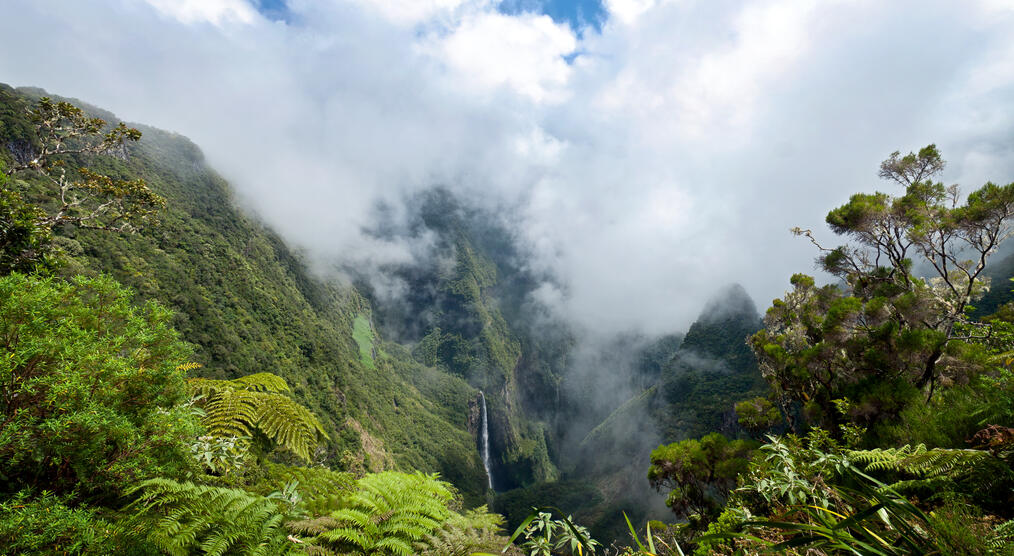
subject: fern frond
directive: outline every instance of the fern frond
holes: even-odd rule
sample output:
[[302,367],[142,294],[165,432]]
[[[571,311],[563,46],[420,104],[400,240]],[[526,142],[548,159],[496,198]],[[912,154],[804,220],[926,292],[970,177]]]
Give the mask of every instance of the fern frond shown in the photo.
[[[340,499],[342,507],[329,514],[332,521],[328,530],[318,533],[312,542],[340,552],[391,554],[414,554],[413,544],[431,535],[455,514],[448,507],[454,498],[454,492],[448,484],[438,480],[435,475],[384,472],[368,475],[356,482],[357,490]],[[319,530],[322,522],[296,524],[305,530]]]
[[865,466],[866,472],[884,471],[901,475],[900,479],[889,486],[896,490],[910,492],[914,490],[931,491],[952,490],[958,482],[963,483],[966,489],[979,490],[990,489],[1005,480],[1011,473],[1011,468],[985,450],[965,449],[949,449],[939,448],[929,449],[920,444],[914,447],[908,445],[898,448],[852,451],[847,454],[852,462]]
[[251,393],[255,400],[255,414],[251,422],[267,436],[282,447],[291,451],[305,461],[312,461],[312,452],[316,448],[319,436],[326,436],[326,431],[313,413],[289,398],[279,394],[262,392]]
[[310,519],[300,520],[287,523],[287,526],[291,531],[305,535],[315,536],[339,527],[342,523],[328,516],[323,516]]
[[449,519],[440,528],[414,544],[417,554],[425,556],[468,556],[476,552],[487,553],[495,553],[508,544],[508,539],[499,534],[504,521],[502,516],[489,513],[485,505],[461,515],[456,515]]
[[379,539],[372,548],[384,550],[390,553],[398,555],[409,555],[414,553],[412,546],[409,542],[397,537],[390,536]]
[[260,372],[238,378],[231,381],[237,388],[251,391],[280,393],[285,392],[289,392],[289,388],[286,382],[283,378],[271,373],[264,372]]
[[287,537],[283,524],[288,518],[286,511],[273,500],[241,490],[198,485],[188,482],[181,483],[166,479],[151,479],[128,489],[128,494],[138,498],[127,507],[135,512],[130,521],[141,530],[151,544],[172,555],[190,554],[198,550],[203,554],[220,555],[235,551],[247,553],[290,554],[296,547]]
[[284,379],[270,373],[258,373],[233,380],[218,380],[202,378],[188,379],[188,385],[204,412],[203,422],[210,436],[216,437],[251,436],[253,429],[258,429],[281,447],[290,451],[305,461],[310,462],[321,437],[326,437],[326,430],[314,414],[284,394],[290,390]]
[[981,450],[935,448],[928,451],[923,443],[913,447],[906,445],[900,448],[878,449],[848,452],[849,458],[856,462],[866,464],[866,471],[893,471],[923,477],[952,476],[969,471],[978,466],[991,457],[989,453]]
[[1014,520],[1010,520],[994,527],[994,536],[989,542],[991,548],[998,551],[1001,549],[1007,548],[1014,545]]
[[216,437],[239,436],[252,436],[251,426],[256,423],[261,402],[256,393],[241,391],[227,390],[229,391],[220,391],[212,395],[204,406],[205,415],[203,421],[209,434]]

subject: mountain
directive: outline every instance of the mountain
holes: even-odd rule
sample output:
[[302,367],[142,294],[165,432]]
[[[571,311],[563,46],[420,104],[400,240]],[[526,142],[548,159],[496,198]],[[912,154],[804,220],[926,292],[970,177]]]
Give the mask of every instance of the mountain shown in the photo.
[[[494,486],[501,491],[557,478],[558,472],[551,451],[555,440],[549,419],[556,414],[557,386],[570,340],[565,329],[536,334],[532,327],[535,318],[526,305],[529,294],[541,283],[529,273],[510,233],[486,212],[466,206],[445,189],[435,188],[419,195],[409,205],[417,208],[402,234],[416,237],[424,235],[434,238],[431,252],[414,264],[393,265],[383,269],[386,277],[401,281],[403,295],[387,298],[375,292],[366,276],[358,282],[376,308],[377,321],[382,332],[410,347],[418,363],[437,368],[483,391],[488,407]],[[393,232],[376,232],[385,239],[395,239]]]
[[[631,333],[589,341],[532,301],[532,293],[552,277],[534,274],[518,239],[497,215],[470,205],[439,186],[420,194],[406,205],[414,208],[406,227],[380,224],[371,232],[381,238],[428,237],[431,249],[414,263],[380,268],[386,279],[400,282],[399,296],[375,287],[370,275],[355,268],[341,269],[354,283],[311,273],[305,261],[268,227],[236,206],[230,185],[210,168],[199,148],[181,135],[135,124],[144,134],[125,158],[102,157],[96,169],[115,178],[144,180],[168,201],[158,224],[132,236],[69,228],[58,230],[57,242],[66,255],[63,276],[107,274],[137,291],[139,300],[156,300],[175,311],[173,325],[195,349],[196,376],[233,378],[265,370],[279,375],[291,384],[295,397],[320,416],[330,436],[317,462],[350,471],[393,469],[438,472],[459,489],[470,507],[487,501],[487,477],[479,454],[481,390],[487,404],[492,473],[498,495],[493,504],[516,524],[534,503],[564,505],[603,538],[623,537],[623,510],[636,521],[667,514],[660,495],[650,491],[645,478],[647,455],[657,444],[716,430],[737,432],[730,420],[732,403],[763,384],[744,338],[760,326],[755,306],[740,286],[731,287],[717,295],[685,335],[675,334],[654,338]],[[12,147],[31,139],[27,110],[44,90],[0,86],[0,140]],[[39,176],[25,176],[14,184],[38,202],[46,202]],[[74,100],[91,114],[116,123],[115,115]]]
[[695,323],[690,327],[675,356],[664,368],[658,385],[659,391],[653,412],[665,443],[696,437],[716,431],[735,435],[738,431],[733,406],[735,402],[766,392],[767,386],[758,369],[756,360],[745,339],[763,327],[755,305],[741,285],[735,284],[727,287],[709,301]]
[[[304,261],[271,230],[236,207],[230,186],[208,166],[199,148],[182,136],[145,126],[137,126],[144,134],[125,160],[103,157],[99,170],[116,178],[143,178],[153,190],[168,200],[158,224],[132,236],[77,229],[60,230],[58,241],[70,260],[60,271],[66,275],[107,273],[136,290],[140,300],[156,300],[175,311],[174,326],[196,349],[195,362],[203,366],[194,374],[227,379],[265,370],[286,378],[297,398],[321,417],[330,438],[318,461],[342,469],[399,469],[438,472],[460,489],[469,505],[483,503],[486,481],[475,435],[469,431],[470,405],[479,393],[463,379],[418,363],[405,348],[387,340],[376,331],[371,304],[355,288],[311,274]],[[45,91],[0,86],[0,136],[7,146],[30,140],[27,108]],[[12,184],[31,194],[42,191],[36,177]],[[115,115],[73,100],[92,114],[115,124]]]
[[[720,290],[712,297],[685,335],[668,335],[648,341],[634,337],[620,337],[601,348],[608,355],[602,367],[614,369],[619,380],[604,382],[617,391],[631,393],[612,407],[599,407],[584,413],[574,410],[581,402],[562,403],[561,413],[572,419],[599,414],[597,421],[581,429],[578,443],[565,443],[561,481],[536,484],[497,497],[492,508],[508,517],[508,525],[520,523],[531,506],[555,504],[588,526],[595,538],[622,538],[627,533],[624,513],[634,522],[672,519],[672,512],[664,505],[664,495],[651,490],[646,477],[650,453],[656,446],[719,431],[731,436],[742,435],[733,410],[735,402],[765,393],[767,388],[745,339],[762,327],[755,304],[742,287],[734,284]],[[580,375],[572,368],[564,381]],[[617,358],[615,354],[625,352],[627,358]],[[623,351],[620,345],[637,346]]]

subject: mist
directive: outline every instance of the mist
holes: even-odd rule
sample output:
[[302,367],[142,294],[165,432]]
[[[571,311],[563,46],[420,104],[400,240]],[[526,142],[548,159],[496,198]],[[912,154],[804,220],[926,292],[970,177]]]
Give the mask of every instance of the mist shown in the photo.
[[[686,329],[718,284],[739,281],[762,308],[787,288],[791,273],[814,271],[812,246],[788,233],[790,226],[811,228],[827,239],[822,216],[856,192],[892,187],[876,180],[877,165],[893,150],[913,150],[935,141],[949,162],[943,181],[971,186],[1014,180],[1014,3],[1000,0],[957,2],[608,0],[599,28],[557,22],[535,11],[508,15],[485,0],[287,2],[283,19],[271,19],[244,0],[185,2],[126,0],[65,1],[7,0],[0,9],[0,30],[8,46],[0,57],[0,82],[37,86],[112,110],[124,119],[177,131],[193,139],[236,188],[240,200],[322,268],[355,267],[364,270],[424,262],[431,252],[427,237],[374,234],[380,205],[388,222],[412,214],[411,199],[437,185],[509,221],[533,274],[554,277],[537,290],[537,300],[574,325],[600,335],[635,329],[650,335]],[[396,297],[399,287],[374,272],[377,289]]]

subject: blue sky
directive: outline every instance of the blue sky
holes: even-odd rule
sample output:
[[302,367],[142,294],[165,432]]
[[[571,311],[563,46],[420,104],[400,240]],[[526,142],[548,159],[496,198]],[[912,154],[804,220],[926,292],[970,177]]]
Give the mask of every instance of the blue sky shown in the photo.
[[[515,14],[526,12],[542,13],[548,15],[557,23],[566,23],[577,32],[589,26],[597,30],[601,30],[601,25],[607,15],[601,0],[502,0],[498,7],[502,13]],[[286,0],[250,0],[264,16],[274,19],[286,20],[290,15],[286,5]]]
[[512,14],[522,12],[539,12],[550,16],[556,23],[568,23],[576,32],[585,27],[590,26],[597,30],[601,28],[601,24],[607,15],[602,4],[601,0],[503,0],[498,7],[502,12]]

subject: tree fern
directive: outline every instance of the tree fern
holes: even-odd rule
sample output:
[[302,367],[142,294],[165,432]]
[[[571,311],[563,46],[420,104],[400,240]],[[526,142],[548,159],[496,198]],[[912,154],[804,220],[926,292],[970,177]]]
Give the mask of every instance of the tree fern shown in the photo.
[[188,378],[188,386],[199,395],[208,396],[225,389],[234,390],[242,390],[279,393],[290,391],[284,379],[271,373],[262,372],[248,375],[232,380],[223,380],[203,378]]
[[462,515],[454,515],[432,533],[415,543],[416,553],[425,556],[467,556],[476,552],[497,553],[505,546],[509,544],[508,539],[500,534],[504,520],[501,515],[488,513],[487,506],[481,506]]
[[990,457],[988,453],[980,450],[948,449],[935,448],[929,451],[923,443],[913,447],[908,444],[899,448],[878,449],[849,452],[849,457],[854,461],[865,464],[868,471],[886,470],[928,477],[944,475],[955,475],[975,467]]
[[341,500],[343,507],[322,518],[297,522],[292,525],[294,530],[313,536],[312,543],[341,553],[362,554],[403,555],[415,554],[415,545],[431,535],[456,513],[448,508],[455,496],[449,485],[439,480],[433,475],[386,472],[368,475],[357,482],[357,490]]
[[254,495],[243,490],[204,486],[164,479],[154,479],[139,484],[127,491],[139,497],[126,509],[134,513],[127,524],[141,532],[149,543],[173,556],[197,553],[210,555],[239,554],[255,556],[298,553],[300,545],[287,535],[284,524],[295,509],[286,500]]
[[188,379],[188,385],[205,412],[203,420],[209,434],[216,437],[250,437],[257,429],[281,447],[287,449],[305,461],[309,462],[321,436],[327,433],[315,415],[286,395],[289,389],[284,379],[270,373],[257,373],[232,380],[218,380],[202,378]]
[[299,492],[302,498],[302,506],[310,515],[323,516],[341,507],[342,499],[355,488],[356,480],[351,473],[334,471],[321,467],[299,467],[268,463],[261,465],[265,472],[265,478],[247,490],[264,495],[274,490],[278,484],[297,483]]
[[1010,474],[1010,469],[1003,462],[986,451],[969,449],[947,449],[941,448],[927,449],[923,443],[915,446],[906,445],[899,448],[895,448],[852,451],[848,453],[849,459],[864,466],[869,472],[884,471],[911,477],[902,479],[892,484],[893,488],[900,490],[927,489],[936,490],[952,486],[959,481],[972,480],[985,488],[990,488],[994,482]]

